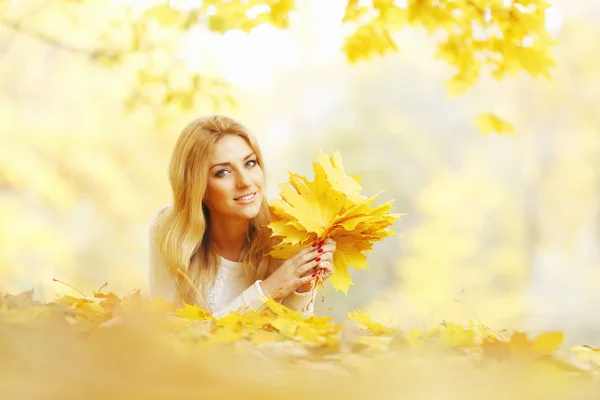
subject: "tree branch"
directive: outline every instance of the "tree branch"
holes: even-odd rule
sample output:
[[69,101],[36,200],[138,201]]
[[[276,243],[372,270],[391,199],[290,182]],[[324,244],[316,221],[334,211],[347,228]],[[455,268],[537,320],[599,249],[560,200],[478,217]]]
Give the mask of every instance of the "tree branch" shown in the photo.
[[3,19],[0,19],[0,24],[5,26],[16,32],[25,34],[45,44],[50,46],[59,48],[70,52],[82,54],[91,55],[95,52],[84,49],[81,49],[62,42],[58,39],[52,37],[46,34],[29,28],[18,22],[11,21]]
[[79,54],[87,56],[93,59],[103,57],[115,58],[127,54],[138,52],[143,52],[155,50],[157,47],[143,47],[114,50],[100,49],[88,49],[80,48],[64,42],[57,38],[51,36],[47,34],[28,27],[19,22],[7,20],[0,18],[0,24],[7,27],[15,32],[24,34],[33,38],[49,46],[61,49],[71,53]]

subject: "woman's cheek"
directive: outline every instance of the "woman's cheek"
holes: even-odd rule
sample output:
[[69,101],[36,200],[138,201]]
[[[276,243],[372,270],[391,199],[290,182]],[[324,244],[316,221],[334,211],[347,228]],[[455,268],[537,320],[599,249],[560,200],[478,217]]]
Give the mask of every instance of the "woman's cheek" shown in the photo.
[[256,185],[262,190],[264,186],[264,174],[261,168],[257,166],[256,171],[257,169],[256,175],[254,180]]
[[216,182],[212,181],[207,189],[207,196],[212,200],[211,202],[213,205],[218,207],[219,204],[223,204],[224,201],[226,201],[228,196],[226,190],[220,182]]

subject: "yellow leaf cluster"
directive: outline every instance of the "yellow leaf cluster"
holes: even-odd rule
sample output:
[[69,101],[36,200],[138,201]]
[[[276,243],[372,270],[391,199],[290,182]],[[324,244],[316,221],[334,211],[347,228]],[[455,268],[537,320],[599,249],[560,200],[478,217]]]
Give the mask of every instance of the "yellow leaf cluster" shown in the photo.
[[143,20],[156,22],[165,28],[172,28],[178,30],[185,30],[198,23],[200,18],[207,20],[209,29],[215,32],[224,33],[229,30],[235,29],[248,32],[262,24],[268,24],[279,29],[286,28],[289,24],[288,14],[293,10],[295,5],[293,0],[235,0],[226,2],[219,0],[206,0],[196,5],[176,8],[172,6],[173,1],[166,1],[160,2],[147,9],[143,16]]
[[330,279],[334,288],[347,294],[348,288],[353,284],[348,268],[368,269],[365,253],[371,251],[373,243],[396,233],[387,228],[399,218],[400,214],[390,214],[393,200],[377,206],[370,206],[378,195],[368,198],[363,195],[359,178],[345,173],[339,151],[330,156],[321,152],[313,164],[315,176],[312,182],[300,175],[290,172],[290,181],[279,185],[281,200],[272,201],[270,206],[273,220],[269,225],[273,236],[281,240],[270,253],[274,257],[287,259],[304,247],[319,239],[333,238],[337,244],[333,262],[335,273]]
[[496,115],[492,113],[483,113],[476,118],[475,122],[480,131],[485,134],[491,133],[506,134],[512,134],[516,133],[514,126],[510,123],[502,119]]
[[550,4],[544,0],[532,0],[525,2],[510,1],[448,0],[431,1],[411,0],[400,2],[381,0],[362,2],[358,0],[349,0],[345,12],[344,23],[355,27],[354,33],[347,37],[343,48],[349,62],[371,59],[374,54],[382,54],[397,50],[397,45],[391,36],[406,26],[423,27],[432,33],[440,33],[437,56],[458,69],[446,84],[450,95],[462,94],[475,84],[483,70],[488,69],[496,79],[502,79],[507,73],[514,74],[523,71],[535,77],[542,75],[549,79],[549,69],[555,65],[549,50],[555,43],[546,30],[545,13]]
[[[350,33],[345,39],[342,49],[348,61],[352,63],[397,51],[399,47],[396,36],[404,27],[425,28],[437,43],[436,55],[456,69],[456,73],[447,81],[450,94],[460,94],[472,87],[484,71],[501,80],[508,74],[527,73],[535,77],[542,75],[549,78],[554,63],[550,51],[556,41],[547,33],[545,15],[550,2],[546,0],[510,1],[452,0],[407,0],[403,1],[381,0],[346,0],[343,22],[343,30]],[[155,103],[172,105],[183,110],[191,110],[198,101],[200,92],[215,102],[230,104],[235,101],[223,91],[223,81],[199,73],[185,62],[165,62],[180,45],[188,46],[193,32],[206,29],[221,34],[233,30],[248,32],[265,25],[278,29],[288,29],[295,11],[302,13],[308,11],[293,0],[217,0],[189,1],[185,0],[121,1],[106,7],[100,2],[70,0],[59,3],[75,14],[96,22],[85,27],[84,36],[100,38],[99,46],[89,51],[92,60],[104,66],[113,67],[119,65],[139,75],[135,89],[124,103],[130,109]],[[70,47],[69,30],[52,41],[55,45],[78,53],[82,51]],[[53,18],[56,11],[52,7],[42,12]],[[0,2],[0,12],[12,9]],[[340,22],[335,18],[331,18],[331,25]],[[322,10],[320,5],[308,14]],[[6,21],[18,28],[17,21]],[[81,29],[80,25],[75,24],[70,28]]]

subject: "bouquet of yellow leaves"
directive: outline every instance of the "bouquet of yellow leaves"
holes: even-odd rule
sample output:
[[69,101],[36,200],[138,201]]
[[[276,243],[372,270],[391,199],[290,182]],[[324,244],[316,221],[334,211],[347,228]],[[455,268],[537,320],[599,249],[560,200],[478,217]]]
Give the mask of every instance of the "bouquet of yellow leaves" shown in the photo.
[[289,171],[290,181],[279,185],[281,200],[273,200],[270,205],[272,221],[269,225],[273,236],[281,239],[269,254],[276,258],[287,259],[304,247],[319,239],[330,238],[336,241],[337,245],[333,258],[334,274],[329,278],[334,288],[347,294],[348,288],[353,284],[348,268],[368,269],[365,252],[371,251],[373,243],[396,233],[387,228],[404,214],[390,214],[393,200],[377,206],[370,206],[381,192],[369,198],[363,195],[359,177],[351,174],[345,175],[340,153],[336,152],[330,157],[321,152],[317,157],[317,162],[313,162],[315,177],[313,183],[304,177]]

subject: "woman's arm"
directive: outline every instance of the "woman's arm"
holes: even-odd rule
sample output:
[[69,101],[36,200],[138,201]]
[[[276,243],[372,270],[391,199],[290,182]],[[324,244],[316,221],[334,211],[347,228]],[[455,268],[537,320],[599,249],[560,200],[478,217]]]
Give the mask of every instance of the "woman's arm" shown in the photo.
[[266,309],[265,302],[267,299],[263,292],[260,284],[263,280],[257,280],[250,286],[232,300],[225,306],[218,309],[212,312],[212,315],[217,318],[220,318],[234,311],[241,312],[252,310],[259,312]]
[[[295,290],[286,297],[278,301],[287,307],[292,310],[301,313],[305,317],[312,315],[314,311],[314,306],[312,300],[313,295],[312,291],[302,292]],[[268,275],[270,275],[283,264],[283,260],[277,259],[273,259],[272,262],[271,267],[268,271]]]
[[[263,280],[257,280],[255,283],[235,298],[226,306],[212,313],[216,317],[222,317],[233,311],[245,311],[252,310],[259,312],[267,308],[264,303],[268,298],[264,293],[260,284]],[[292,310],[300,313],[305,317],[312,315],[314,311],[314,306],[312,300],[313,293],[310,291],[305,293],[295,291],[279,302]]]
[[[155,212],[152,217],[149,227],[149,267],[148,272],[149,296],[151,299],[161,297],[166,301],[177,304],[177,291],[175,278],[171,275],[167,264],[160,251],[159,245],[156,234],[156,221],[164,208]],[[226,306],[212,312],[213,316],[220,317],[227,315],[230,311],[247,310],[253,309],[258,312],[266,308],[263,301],[265,296],[260,285],[261,280],[257,280],[256,282],[235,298]],[[213,310],[205,310],[210,312]]]
[[294,311],[300,312],[304,317],[308,317],[314,314],[313,291],[303,292],[299,292],[295,291],[282,300],[282,304]]
[[[156,234],[156,223],[159,216],[164,209],[157,210],[153,215],[149,227],[149,268],[148,272],[149,292],[150,299],[161,297],[166,301],[177,304],[177,296],[176,281],[169,271],[169,267],[161,254]],[[263,301],[267,299],[260,284],[262,280],[258,280],[224,307],[217,310],[205,310],[212,313],[212,315],[218,318],[226,315],[233,311],[241,311],[252,310],[259,312],[266,308]],[[310,291],[305,293],[294,291],[280,302],[294,311],[300,312],[303,316],[307,317],[313,313],[314,307],[312,303],[312,294]]]

